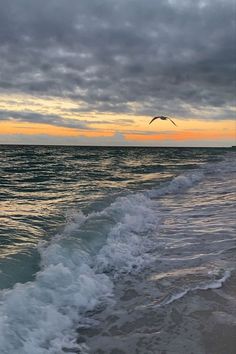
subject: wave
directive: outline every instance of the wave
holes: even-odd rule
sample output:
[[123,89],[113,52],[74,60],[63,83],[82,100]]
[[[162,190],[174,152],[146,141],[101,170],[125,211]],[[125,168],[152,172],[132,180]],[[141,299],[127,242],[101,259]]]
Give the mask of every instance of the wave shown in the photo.
[[[81,214],[73,215],[71,222],[66,226],[62,233],[58,235],[48,244],[40,244],[39,249],[41,256],[41,271],[37,273],[35,281],[24,284],[17,284],[13,289],[2,291],[0,301],[0,354],[58,354],[63,353],[63,347],[70,353],[70,348],[78,347],[74,341],[76,324],[81,320],[86,311],[90,311],[103,302],[111,301],[113,290],[113,278],[125,272],[137,271],[150,260],[148,254],[151,244],[148,236],[158,227],[159,220],[153,207],[153,201],[142,194],[138,194],[119,198],[101,212],[92,213],[87,216]],[[87,242],[89,234],[93,242]]]
[[172,181],[167,184],[165,182],[164,186],[158,189],[154,189],[147,193],[149,194],[151,198],[159,197],[163,195],[170,194],[176,194],[181,193],[198,183],[204,179],[204,171],[198,170],[196,170],[196,171],[188,173],[175,177]]
[[[156,247],[158,231],[163,217],[158,208],[159,202],[158,198],[166,194],[175,194],[182,193],[204,179],[206,174],[218,172],[232,171],[231,163],[227,160],[218,166],[208,165],[176,177],[170,182],[148,192],[134,194],[116,198],[109,206],[99,212],[93,212],[87,215],[80,213],[74,213],[62,232],[54,237],[50,243],[39,244],[39,250],[41,257],[41,270],[37,273],[34,281],[23,284],[18,284],[12,289],[2,291],[0,297],[0,354],[64,354],[63,348],[72,353],[80,345],[76,343],[76,324],[83,319],[87,312],[95,309],[98,305],[112,301],[113,295],[114,280],[125,273],[138,272],[153,260],[152,249]],[[183,296],[190,291],[198,289],[203,289],[206,285],[201,285],[193,289],[188,289],[167,299],[165,304],[170,303]],[[208,284],[207,288],[219,287],[230,275],[225,273],[223,278]],[[83,353],[86,348],[80,348]]]
[[202,284],[200,284],[194,287],[187,288],[181,291],[169,296],[169,295],[157,305],[155,306],[159,307],[173,303],[173,302],[182,298],[189,293],[192,292],[199,290],[205,290],[216,289],[221,288],[224,282],[230,277],[231,273],[228,269],[227,271],[225,271],[223,276],[219,279],[216,279],[210,282]]

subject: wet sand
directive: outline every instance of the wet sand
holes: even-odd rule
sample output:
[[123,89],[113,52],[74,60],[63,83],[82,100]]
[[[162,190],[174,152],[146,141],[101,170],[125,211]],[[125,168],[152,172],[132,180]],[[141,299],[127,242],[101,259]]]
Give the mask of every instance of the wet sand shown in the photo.
[[[138,285],[138,278],[135,287],[133,282],[127,282],[125,287],[117,287],[119,302],[114,305],[111,312],[111,306],[92,314],[87,318],[91,321],[96,321],[90,328],[82,326],[79,330],[80,335],[77,342],[88,348],[87,352],[94,354],[181,354],[235,354],[236,342],[236,273],[235,271],[220,289],[198,290],[189,293],[170,304],[159,307],[154,298],[154,291]],[[155,284],[150,285],[155,288]]]
[[234,272],[229,280],[225,283],[221,289],[218,289],[206,294],[203,293],[202,296],[212,305],[212,309],[208,315],[203,313],[203,320],[205,314],[206,320],[204,327],[203,336],[203,341],[206,354],[235,354],[236,350],[236,272]]

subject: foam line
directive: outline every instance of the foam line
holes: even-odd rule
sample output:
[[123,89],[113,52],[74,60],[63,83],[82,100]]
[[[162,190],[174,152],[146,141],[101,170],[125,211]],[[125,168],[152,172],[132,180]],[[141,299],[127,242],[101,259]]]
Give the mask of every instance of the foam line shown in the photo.
[[224,274],[222,278],[215,280],[209,283],[203,284],[198,285],[192,288],[188,288],[180,292],[173,295],[167,300],[162,301],[161,304],[156,305],[159,307],[161,306],[170,304],[179,299],[183,297],[187,294],[191,292],[193,292],[197,290],[205,290],[216,289],[221,288],[224,282],[230,277],[231,273],[228,269]]

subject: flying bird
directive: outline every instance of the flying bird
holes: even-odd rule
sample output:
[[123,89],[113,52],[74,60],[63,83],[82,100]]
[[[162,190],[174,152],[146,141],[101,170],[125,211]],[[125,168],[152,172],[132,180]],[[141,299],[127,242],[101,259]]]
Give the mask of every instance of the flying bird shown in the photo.
[[154,120],[158,119],[165,120],[169,120],[176,126],[177,126],[174,121],[170,118],[166,116],[156,116],[153,118],[152,119],[149,123],[150,125]]

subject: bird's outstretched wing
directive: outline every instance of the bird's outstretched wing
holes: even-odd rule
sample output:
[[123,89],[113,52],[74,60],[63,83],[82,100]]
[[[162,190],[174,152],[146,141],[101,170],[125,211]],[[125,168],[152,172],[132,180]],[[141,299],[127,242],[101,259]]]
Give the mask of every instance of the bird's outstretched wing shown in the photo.
[[153,118],[152,119],[149,123],[150,124],[155,120],[159,118],[159,116],[157,116]]
[[173,120],[169,118],[168,119],[176,126],[177,126]]

